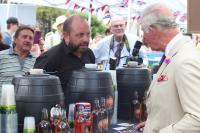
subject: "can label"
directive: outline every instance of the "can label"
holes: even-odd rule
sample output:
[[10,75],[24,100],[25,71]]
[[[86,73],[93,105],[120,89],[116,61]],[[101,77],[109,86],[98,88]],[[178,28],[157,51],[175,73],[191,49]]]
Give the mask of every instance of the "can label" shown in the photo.
[[75,129],[75,133],[92,133],[92,118],[91,109],[91,105],[90,103],[82,102],[80,103],[76,103],[75,106],[74,121]]

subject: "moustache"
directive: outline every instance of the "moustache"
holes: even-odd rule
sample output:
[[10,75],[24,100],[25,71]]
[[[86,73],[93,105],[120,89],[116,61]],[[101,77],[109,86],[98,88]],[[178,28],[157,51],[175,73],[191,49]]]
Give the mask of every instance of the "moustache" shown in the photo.
[[[75,45],[73,43],[70,43],[68,44],[68,47],[70,49],[71,52],[77,52],[81,46],[87,46],[84,44],[83,45]],[[88,46],[88,45],[87,45]]]

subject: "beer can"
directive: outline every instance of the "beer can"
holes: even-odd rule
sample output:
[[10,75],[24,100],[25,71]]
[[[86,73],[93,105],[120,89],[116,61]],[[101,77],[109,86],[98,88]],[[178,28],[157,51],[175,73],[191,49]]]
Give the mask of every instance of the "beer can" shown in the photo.
[[78,102],[80,103],[75,103],[74,116],[74,121],[75,133],[92,133],[92,117],[91,108],[91,104],[86,102]]
[[73,119],[79,122],[83,122],[89,119],[89,118],[91,114],[91,104],[87,102],[77,102],[79,103],[75,103],[75,108],[74,112],[75,110],[74,116],[76,117]]

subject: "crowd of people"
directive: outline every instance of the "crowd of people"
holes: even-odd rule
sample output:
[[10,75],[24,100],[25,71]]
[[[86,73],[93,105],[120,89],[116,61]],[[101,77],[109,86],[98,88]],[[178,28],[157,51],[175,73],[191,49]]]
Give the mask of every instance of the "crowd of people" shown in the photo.
[[[79,70],[86,64],[90,63],[103,64],[103,70],[114,70],[126,64],[129,57],[133,55],[134,49],[137,43],[144,43],[153,50],[158,51],[164,51],[165,58],[161,63],[157,73],[154,77],[147,93],[146,102],[148,116],[146,122],[143,122],[136,126],[135,130],[144,126],[144,133],[200,133],[200,102],[198,99],[200,92],[198,86],[200,86],[200,54],[190,37],[184,36],[180,31],[170,8],[163,4],[157,3],[147,7],[143,12],[142,16],[139,22],[143,32],[143,40],[136,36],[125,32],[126,22],[122,17],[112,17],[110,21],[110,26],[106,35],[100,35],[96,36],[92,44],[90,44],[90,28],[86,20],[81,15],[73,15],[69,17],[62,15],[58,17],[53,25],[56,32],[48,32],[44,39],[39,28],[19,24],[17,18],[11,17],[7,19],[7,30],[0,34],[0,94],[2,84],[11,83],[13,76],[19,74],[23,75],[32,68],[39,68],[51,73],[59,77],[61,82],[64,93],[66,97],[70,94],[66,87],[73,70]],[[148,59],[145,50],[146,46],[142,45],[138,52],[138,57],[142,59],[144,66],[148,66]]]

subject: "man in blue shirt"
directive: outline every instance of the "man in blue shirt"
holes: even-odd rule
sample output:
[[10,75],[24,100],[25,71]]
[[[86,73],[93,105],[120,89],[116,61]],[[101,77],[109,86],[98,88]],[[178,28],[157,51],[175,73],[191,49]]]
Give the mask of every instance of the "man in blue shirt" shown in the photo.
[[18,27],[19,22],[18,22],[17,18],[13,17],[12,17],[8,18],[8,20],[6,21],[7,25],[7,31],[3,33],[3,42],[7,45],[12,47],[13,35],[16,31]]

